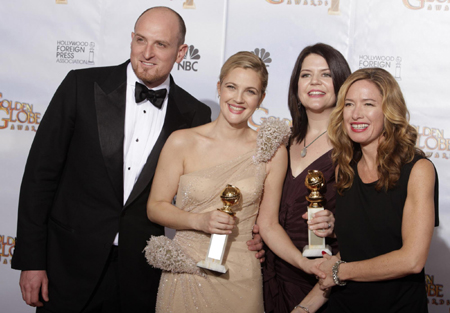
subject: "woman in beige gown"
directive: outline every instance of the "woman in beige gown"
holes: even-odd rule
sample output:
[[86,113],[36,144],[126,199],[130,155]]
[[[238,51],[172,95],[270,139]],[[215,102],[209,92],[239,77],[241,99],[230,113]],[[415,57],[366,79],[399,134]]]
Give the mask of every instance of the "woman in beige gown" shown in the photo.
[[[246,242],[252,238],[252,228],[257,218],[263,239],[273,251],[292,264],[310,273],[323,276],[318,270],[319,260],[306,260],[294,246],[278,222],[278,209],[283,181],[287,166],[287,153],[284,145],[290,133],[288,125],[276,119],[266,121],[257,133],[248,126],[247,121],[264,99],[268,76],[264,63],[251,52],[239,52],[228,59],[222,69],[217,87],[220,99],[220,115],[214,122],[202,126],[173,133],[164,147],[159,160],[148,204],[148,216],[152,221],[177,230],[173,241],[163,237],[153,237],[145,251],[149,263],[164,270],[160,283],[157,301],[156,312],[263,312],[262,281],[260,263],[247,247]],[[210,234],[229,234],[223,262],[229,268],[227,273],[223,274],[196,267],[197,262],[205,259],[210,244]],[[241,199],[232,209],[237,213],[234,218],[215,209],[223,206],[219,195],[228,183],[241,189]],[[177,195],[176,206],[170,204],[175,194]]]

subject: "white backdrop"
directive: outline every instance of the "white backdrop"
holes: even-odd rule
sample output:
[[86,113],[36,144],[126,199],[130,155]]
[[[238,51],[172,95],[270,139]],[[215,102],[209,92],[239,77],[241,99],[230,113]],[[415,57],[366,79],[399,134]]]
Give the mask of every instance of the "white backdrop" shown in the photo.
[[176,82],[213,109],[213,119],[218,112],[216,85],[220,67],[226,58],[240,50],[253,51],[266,61],[270,75],[267,96],[261,109],[255,113],[250,123],[256,128],[265,117],[273,116],[289,119],[287,104],[287,93],[290,74],[299,52],[307,45],[323,42],[331,45],[343,53],[353,71],[359,68],[376,66],[384,68],[396,77],[404,93],[411,115],[411,122],[418,129],[420,137],[417,143],[430,157],[439,171],[440,185],[440,212],[441,226],[436,228],[426,269],[430,312],[450,312],[450,274],[446,265],[450,256],[450,188],[449,184],[450,154],[449,141],[444,132],[450,132],[448,120],[450,113],[449,99],[450,45],[450,0],[208,0],[143,0],[121,1],[58,0],[52,1],[16,0],[0,2],[2,21],[0,28],[1,47],[0,52],[0,172],[2,176],[0,195],[0,304],[2,312],[13,313],[34,312],[22,302],[18,284],[19,272],[9,268],[16,232],[18,192],[29,148],[40,120],[55,90],[70,69],[119,64],[128,59],[131,34],[136,18],[148,7],[162,5],[170,7],[182,15],[187,25],[186,43],[190,46],[189,53],[180,65],[175,65],[172,73]]

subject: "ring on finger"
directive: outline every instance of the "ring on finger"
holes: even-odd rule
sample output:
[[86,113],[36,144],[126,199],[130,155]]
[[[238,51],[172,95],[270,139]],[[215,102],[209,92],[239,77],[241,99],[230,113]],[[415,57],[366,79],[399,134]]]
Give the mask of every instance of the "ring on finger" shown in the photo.
[[328,223],[328,229],[332,228],[331,227],[331,223]]

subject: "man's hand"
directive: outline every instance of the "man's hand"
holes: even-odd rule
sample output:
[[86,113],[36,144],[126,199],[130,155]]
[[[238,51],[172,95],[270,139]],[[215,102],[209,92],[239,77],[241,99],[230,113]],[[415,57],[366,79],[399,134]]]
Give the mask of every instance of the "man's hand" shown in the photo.
[[259,259],[260,263],[264,262],[265,258],[265,252],[263,249],[263,244],[262,239],[259,233],[259,229],[258,225],[254,224],[252,231],[253,235],[253,239],[248,241],[247,240],[248,249],[251,251],[258,251],[255,255],[256,258]]
[[49,301],[48,292],[48,280],[47,275],[45,270],[30,270],[28,271],[22,271],[19,284],[21,289],[23,300],[29,305],[35,307],[42,307],[43,303],[39,299],[39,292],[41,291],[42,298],[46,301]]

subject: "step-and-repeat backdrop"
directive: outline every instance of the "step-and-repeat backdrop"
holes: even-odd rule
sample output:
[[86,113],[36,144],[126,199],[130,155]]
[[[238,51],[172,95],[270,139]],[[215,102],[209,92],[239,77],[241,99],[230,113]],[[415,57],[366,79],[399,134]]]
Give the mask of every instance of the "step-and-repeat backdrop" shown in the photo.
[[189,50],[184,60],[174,66],[172,73],[176,82],[213,109],[213,119],[218,115],[216,84],[221,65],[227,57],[241,50],[252,51],[263,59],[270,74],[266,100],[249,122],[256,128],[266,118],[273,116],[290,120],[286,99],[290,74],[298,54],[305,46],[319,42],[330,44],[344,54],[353,70],[365,67],[382,67],[394,75],[403,90],[411,115],[411,122],[420,134],[417,145],[426,152],[437,168],[440,179],[440,210],[441,226],[436,228],[426,269],[428,299],[430,312],[450,312],[450,274],[447,266],[450,255],[450,141],[445,134],[450,131],[450,78],[450,0],[192,0],[139,0],[125,1],[51,0],[47,1],[18,0],[1,2],[0,47],[0,169],[1,177],[0,202],[0,312],[19,313],[34,311],[23,303],[18,285],[19,272],[9,268],[15,242],[18,194],[24,166],[32,140],[52,95],[69,70],[89,67],[119,64],[129,58],[131,35],[136,18],[148,7],[161,5],[170,7],[182,15],[187,25],[187,42]]

